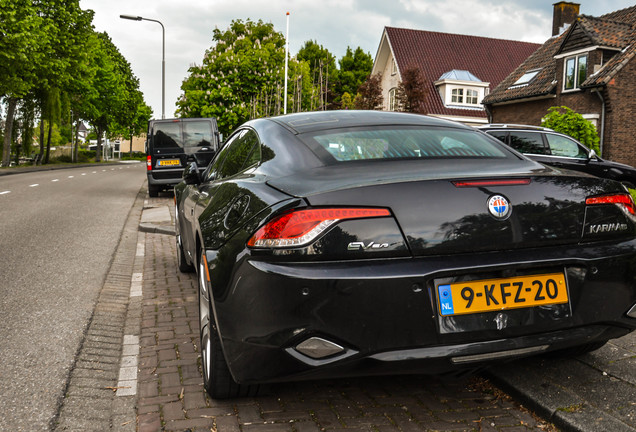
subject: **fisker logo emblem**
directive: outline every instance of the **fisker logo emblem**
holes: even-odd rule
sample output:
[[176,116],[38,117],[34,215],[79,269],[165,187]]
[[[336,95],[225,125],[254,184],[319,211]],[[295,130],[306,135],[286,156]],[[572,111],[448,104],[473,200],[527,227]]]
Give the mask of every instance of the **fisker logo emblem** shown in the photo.
[[491,215],[498,219],[506,219],[510,215],[512,207],[506,198],[501,195],[494,195],[489,198],[487,203],[488,209]]
[[352,250],[357,251],[361,250],[376,249],[386,248],[390,247],[388,243],[376,243],[372,241],[368,244],[363,243],[365,242],[352,242],[348,244],[348,250]]

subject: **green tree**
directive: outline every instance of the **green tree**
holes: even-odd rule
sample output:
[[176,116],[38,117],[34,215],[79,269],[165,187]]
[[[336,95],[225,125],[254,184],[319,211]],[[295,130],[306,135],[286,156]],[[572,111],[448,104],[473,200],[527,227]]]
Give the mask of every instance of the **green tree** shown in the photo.
[[339,67],[338,80],[336,84],[336,94],[340,96],[346,93],[354,96],[357,92],[359,87],[366,81],[367,77],[371,74],[373,65],[373,57],[368,53],[366,53],[359,47],[354,51],[348,46],[346,53],[339,61]]
[[235,20],[225,32],[215,29],[213,39],[217,45],[207,50],[201,66],[194,66],[189,69],[189,75],[183,82],[181,88],[183,92],[177,104],[180,117],[216,117],[221,133],[227,135],[237,126],[250,118],[263,116],[276,115],[282,112],[284,81],[283,73],[285,53],[284,47],[285,43],[283,35],[275,31],[271,23]]
[[312,86],[311,87],[312,91],[310,95],[310,110],[322,110],[326,109],[334,98],[334,94],[335,84],[338,80],[338,70],[336,66],[336,59],[330,52],[321,45],[314,41],[306,41],[295,57],[301,62],[306,62],[309,67],[309,74]]
[[600,140],[594,125],[589,121],[583,118],[583,116],[566,106],[549,107],[547,114],[542,120],[541,126],[549,128],[572,137],[596,152],[600,154],[599,145]]
[[48,42],[48,31],[43,19],[39,14],[38,10],[30,0],[0,0],[0,97],[6,100],[7,108],[3,143],[2,166],[9,166],[10,161],[11,141],[13,134],[13,124],[17,103],[30,92],[38,82],[38,69],[44,62],[46,52],[45,47]]

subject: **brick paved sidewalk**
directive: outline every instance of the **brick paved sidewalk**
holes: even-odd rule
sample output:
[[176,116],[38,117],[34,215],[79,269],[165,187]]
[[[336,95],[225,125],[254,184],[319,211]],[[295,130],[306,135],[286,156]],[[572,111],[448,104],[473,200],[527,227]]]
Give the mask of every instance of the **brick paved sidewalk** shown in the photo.
[[273,386],[270,396],[222,401],[215,401],[206,396],[202,383],[198,345],[198,305],[196,277],[179,273],[176,266],[174,236],[140,232],[145,238],[145,251],[139,361],[138,366],[138,432],[170,431],[266,432],[355,431],[498,431],[515,432],[531,430],[555,430],[553,426],[538,420],[482,379],[474,377],[466,380],[447,382],[424,376],[370,378],[292,383]]

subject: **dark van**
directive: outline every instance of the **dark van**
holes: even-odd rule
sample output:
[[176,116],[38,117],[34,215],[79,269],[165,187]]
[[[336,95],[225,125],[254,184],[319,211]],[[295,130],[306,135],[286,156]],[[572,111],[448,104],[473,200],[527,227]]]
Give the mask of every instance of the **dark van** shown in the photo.
[[202,172],[213,157],[220,145],[217,123],[215,118],[184,118],[182,119],[169,119],[153,120],[149,122],[146,144],[147,164],[148,192],[151,197],[156,197],[160,191],[171,188],[181,181],[183,171],[188,161],[195,160]]

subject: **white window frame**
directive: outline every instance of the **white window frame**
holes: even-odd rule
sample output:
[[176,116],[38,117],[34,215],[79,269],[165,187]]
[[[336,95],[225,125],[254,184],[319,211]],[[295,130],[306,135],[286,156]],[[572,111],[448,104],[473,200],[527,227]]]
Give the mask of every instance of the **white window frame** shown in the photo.
[[397,65],[394,57],[392,57],[391,60],[391,75],[395,75],[397,72]]
[[[580,54],[564,57],[563,64],[563,77],[562,92],[569,92],[580,91],[580,85],[579,81],[584,81],[589,75],[589,56],[587,52]],[[574,69],[573,84],[572,88],[566,88],[567,83],[568,71],[567,65],[569,61],[574,61]],[[579,65],[582,58],[586,59],[585,63],[586,65],[586,74],[585,79],[581,80],[579,76],[580,71],[580,67]]]
[[396,111],[396,107],[397,103],[396,98],[396,94],[397,88],[393,87],[395,88],[390,89],[388,93],[389,107],[389,111]]
[[[475,89],[467,88],[465,90],[465,103],[469,105],[478,105],[479,103],[479,91]],[[471,101],[474,100],[474,102]]]
[[452,88],[451,91],[451,104],[464,104],[464,88],[456,87],[458,88]]

